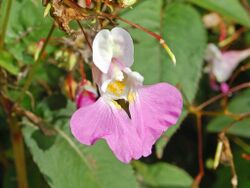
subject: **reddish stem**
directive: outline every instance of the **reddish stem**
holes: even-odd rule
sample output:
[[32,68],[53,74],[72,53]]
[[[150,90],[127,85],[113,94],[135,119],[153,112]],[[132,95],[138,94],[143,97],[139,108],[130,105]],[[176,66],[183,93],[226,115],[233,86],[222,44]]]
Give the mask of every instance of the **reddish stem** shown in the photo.
[[245,82],[247,83],[244,83],[230,89],[227,94],[222,93],[212,98],[198,106],[197,109],[200,110],[206,107],[216,101],[226,96],[227,95],[240,90],[242,89],[249,88],[250,86],[250,82]]
[[224,51],[228,48],[230,44],[237,40],[242,33],[246,31],[247,30],[243,27],[239,29],[230,37],[229,37],[223,41],[220,41],[220,44],[224,43],[226,44],[222,45],[223,49],[222,47],[222,51]]
[[89,47],[91,51],[93,51],[92,48],[91,42],[90,42],[87,34],[84,30],[80,22],[81,21],[77,21],[78,24],[82,32]]
[[15,117],[10,116],[8,119],[9,127],[10,129],[11,139],[13,150],[15,163],[17,174],[18,187],[21,188],[28,188],[27,174],[25,159],[24,145],[23,140],[22,133],[19,126],[18,127],[18,123]]
[[236,71],[231,77],[231,79],[229,81],[229,85],[231,85],[239,75],[239,74],[248,70],[249,68],[250,70],[250,63],[246,64],[242,66],[238,69]]
[[86,82],[86,75],[84,70],[84,66],[83,63],[79,62],[79,68],[81,69],[79,69],[82,79],[81,83],[83,86]]
[[20,127],[18,123],[18,120],[13,111],[14,107],[14,103],[11,101],[0,91],[0,104],[2,105],[5,112],[7,116],[7,121],[9,125],[10,133],[14,157],[15,164],[16,168],[17,176],[18,187],[21,188],[28,188],[27,173],[25,159],[25,155],[23,139],[22,134]]
[[225,40],[225,39],[227,36],[227,32],[225,23],[222,21],[221,21],[219,26],[220,30],[220,34],[219,39],[220,42],[224,40]]
[[201,181],[203,176],[204,176],[204,172],[203,157],[203,143],[202,139],[203,141],[202,134],[202,124],[201,117],[202,117],[200,113],[198,113],[196,114],[197,122],[197,128],[198,144],[198,156],[199,168],[199,172],[194,181],[192,185],[192,188],[200,187],[199,186],[199,185]]
[[70,99],[73,100],[74,98],[72,85],[73,83],[73,78],[71,72],[69,72],[66,79],[67,80],[67,84],[68,86]]

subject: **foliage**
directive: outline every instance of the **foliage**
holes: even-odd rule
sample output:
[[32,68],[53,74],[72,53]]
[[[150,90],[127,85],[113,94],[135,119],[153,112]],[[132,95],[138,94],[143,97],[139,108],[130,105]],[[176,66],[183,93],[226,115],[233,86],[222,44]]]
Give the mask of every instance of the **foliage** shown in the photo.
[[[228,107],[229,107],[230,112],[239,113],[245,113],[249,112],[250,108],[250,97],[249,99],[250,94],[250,90],[246,90],[237,96],[232,100],[230,102]],[[248,132],[250,124],[248,119],[234,123],[236,124],[228,130],[228,133],[235,135],[236,135],[249,138],[250,137],[249,130]],[[208,125],[208,131],[215,132],[219,132],[228,125],[233,122],[234,122],[233,118],[221,116],[221,117],[214,118]]]

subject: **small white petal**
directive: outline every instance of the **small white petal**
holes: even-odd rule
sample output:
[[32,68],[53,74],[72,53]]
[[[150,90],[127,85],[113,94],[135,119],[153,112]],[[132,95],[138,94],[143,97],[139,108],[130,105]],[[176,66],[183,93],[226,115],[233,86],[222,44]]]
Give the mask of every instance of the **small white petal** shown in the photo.
[[111,78],[119,81],[122,81],[124,78],[123,72],[122,72],[120,67],[119,66],[115,64],[111,64],[111,71],[110,69],[111,73]]
[[230,76],[231,72],[231,68],[228,67],[226,62],[220,61],[214,61],[212,67],[212,72],[214,76],[215,76],[217,81],[221,83],[221,82],[225,82]]
[[124,71],[127,75],[128,77],[128,82],[134,86],[142,85],[144,80],[144,77],[139,73],[135,71],[133,71],[129,68],[125,68]]
[[122,71],[117,71],[115,74],[114,79],[118,81],[122,81],[124,79],[124,75],[123,75]]
[[133,71],[135,72],[132,72],[131,76],[139,83],[143,83],[144,79],[144,78],[140,73]]
[[103,30],[101,30],[96,36],[93,42],[93,61],[96,66],[104,73],[107,73],[109,69],[112,60],[113,54],[113,43],[111,33],[109,30],[105,29]]
[[107,77],[106,76],[102,76],[104,77],[103,80],[101,87],[101,92],[104,93],[105,93],[109,84],[112,80],[111,79],[107,79]]

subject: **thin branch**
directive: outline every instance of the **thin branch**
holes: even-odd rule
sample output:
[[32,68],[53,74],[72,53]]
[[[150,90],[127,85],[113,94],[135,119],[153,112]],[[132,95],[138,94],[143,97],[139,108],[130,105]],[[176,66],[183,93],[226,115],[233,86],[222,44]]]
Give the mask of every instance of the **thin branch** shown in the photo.
[[18,187],[21,188],[28,188],[27,173],[26,167],[25,156],[24,146],[22,133],[20,127],[16,118],[14,115],[10,115],[8,118],[8,122],[10,130],[11,138],[12,145],[13,149],[15,164],[17,173],[17,177]]
[[246,64],[242,66],[238,69],[236,71],[231,77],[231,79],[229,81],[229,85],[231,85],[239,75],[239,74],[248,70],[249,68],[250,70],[250,63]]
[[218,111],[220,112],[214,111],[200,111],[201,114],[205,116],[216,116],[227,115],[222,111]]
[[192,188],[200,187],[199,186],[199,185],[204,175],[203,152],[203,146],[202,129],[202,123],[201,119],[202,117],[200,113],[198,113],[197,115],[196,113],[197,124],[197,128],[198,144],[198,156],[199,168],[199,172],[194,181],[192,185]]
[[22,101],[25,95],[25,93],[29,88],[32,82],[34,74],[35,74],[35,71],[37,67],[38,66],[42,56],[43,52],[44,52],[47,45],[53,32],[55,28],[55,24],[53,23],[47,37],[46,38],[44,43],[39,54],[37,59],[36,59],[34,64],[29,72],[28,77],[26,80],[22,89],[22,91],[18,99],[17,100],[17,104],[21,102],[19,101]]
[[227,137],[226,137],[224,132],[223,132],[219,134],[219,141],[223,143],[223,148],[220,157],[220,162],[229,165],[231,170],[231,180],[232,188],[237,188],[238,186],[238,180],[236,171],[233,159],[232,149],[231,151],[230,143]]
[[91,43],[89,40],[87,33],[85,32],[80,22],[80,21],[77,20],[77,22],[84,36],[89,47],[91,51],[93,51]]
[[6,13],[4,19],[1,32],[0,45],[0,49],[3,48],[5,37],[7,29],[9,19],[10,15],[11,8],[12,2],[12,0],[8,0],[7,3]]
[[250,8],[249,1],[245,0],[241,0],[242,2],[242,4],[246,10],[249,16],[250,16]]
[[245,151],[245,152],[250,153],[250,145],[240,138],[238,137],[232,137],[231,140]]
[[245,119],[250,117],[250,112],[246,113],[245,113],[241,115],[235,120],[232,122],[221,131],[222,133],[226,134],[227,131],[234,125],[240,121],[244,120]]
[[242,33],[246,31],[248,31],[243,27],[238,30],[231,36],[220,42],[219,41],[219,45],[218,43],[219,47],[223,48],[223,50],[226,50],[230,44],[237,40]]
[[20,127],[18,123],[18,120],[15,114],[12,110],[13,110],[13,102],[8,99],[1,91],[0,94],[0,103],[4,110],[6,114],[7,118],[7,122],[9,126],[11,142],[12,142],[13,153],[14,155],[14,159],[17,175],[17,179],[18,187],[21,188],[28,188],[27,173],[25,159],[25,155],[23,139],[22,134]]
[[229,94],[236,92],[243,89],[248,88],[250,87],[250,82],[245,82],[247,83],[243,83],[237,86],[230,89],[227,94],[222,93],[214,97],[213,97],[207,101],[206,101],[197,107],[198,110],[200,110],[204,108],[218,100],[224,97]]

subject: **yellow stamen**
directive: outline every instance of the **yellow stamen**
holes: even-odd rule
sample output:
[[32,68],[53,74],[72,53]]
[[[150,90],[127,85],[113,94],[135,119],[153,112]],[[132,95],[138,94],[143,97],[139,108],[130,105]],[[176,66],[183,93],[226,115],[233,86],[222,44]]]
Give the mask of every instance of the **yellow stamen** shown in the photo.
[[115,81],[111,83],[110,83],[107,88],[108,91],[113,94],[117,96],[119,96],[123,94],[125,87],[125,83],[122,81]]
[[128,100],[130,103],[135,101],[136,95],[135,93],[131,92],[130,92],[127,97],[128,97]]
[[115,108],[119,109],[123,108],[118,104],[119,103],[113,100],[112,103],[113,104]]

